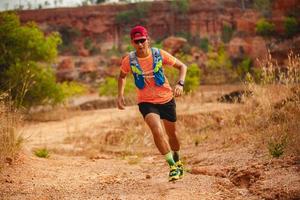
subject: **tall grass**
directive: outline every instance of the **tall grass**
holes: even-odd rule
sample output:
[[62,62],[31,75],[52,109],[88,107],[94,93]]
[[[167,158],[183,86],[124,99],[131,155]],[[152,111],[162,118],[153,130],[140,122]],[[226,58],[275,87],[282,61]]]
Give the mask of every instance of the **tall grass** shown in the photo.
[[248,83],[247,87],[253,92],[254,96],[248,103],[247,120],[247,127],[249,131],[261,137],[262,141],[266,145],[271,156],[278,157],[285,154],[296,155],[296,156],[300,155],[300,73],[300,56],[289,52],[288,61],[285,66],[279,66],[277,62],[269,55],[268,59],[261,62],[262,73],[261,77],[260,84],[256,84],[252,82]]
[[20,115],[16,110],[14,110],[12,105],[3,100],[8,96],[5,94],[0,94],[0,171],[6,163],[11,163],[13,159],[18,151],[21,145],[22,141],[22,137],[20,136],[18,131],[21,120]]

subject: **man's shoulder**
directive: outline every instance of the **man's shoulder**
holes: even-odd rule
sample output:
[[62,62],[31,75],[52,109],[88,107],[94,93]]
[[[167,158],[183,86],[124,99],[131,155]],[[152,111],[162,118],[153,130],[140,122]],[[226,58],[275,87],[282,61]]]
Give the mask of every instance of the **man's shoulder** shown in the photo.
[[129,59],[129,53],[126,53],[128,54],[124,54],[122,57],[122,61],[123,60]]
[[129,54],[125,54],[124,56],[123,54],[121,61],[121,65],[124,66],[129,65]]

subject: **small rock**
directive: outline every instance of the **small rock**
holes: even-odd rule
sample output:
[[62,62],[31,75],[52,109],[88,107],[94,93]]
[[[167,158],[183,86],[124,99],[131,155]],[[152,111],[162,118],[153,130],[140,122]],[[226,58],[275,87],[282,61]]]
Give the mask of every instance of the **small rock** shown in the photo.
[[146,179],[151,179],[151,177],[148,173],[146,176]]
[[9,183],[13,183],[13,180],[5,179],[5,182]]
[[5,163],[9,163],[7,164],[12,165],[13,159],[9,157],[6,157],[5,159]]

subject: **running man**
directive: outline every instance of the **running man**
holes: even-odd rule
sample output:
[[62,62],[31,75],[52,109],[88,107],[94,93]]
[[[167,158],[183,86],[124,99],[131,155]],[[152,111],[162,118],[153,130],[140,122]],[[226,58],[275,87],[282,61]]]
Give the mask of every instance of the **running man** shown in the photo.
[[[169,181],[177,180],[183,176],[183,167],[179,155],[180,145],[176,131],[176,105],[174,97],[178,97],[182,95],[187,68],[186,65],[165,51],[160,49],[150,47],[150,39],[147,30],[142,26],[136,26],[130,31],[131,43],[135,50],[123,59],[120,70],[120,74],[118,80],[118,98],[117,100],[118,108],[122,110],[125,109],[124,92],[126,81],[126,76],[128,73],[132,73],[137,89],[138,105],[141,113],[145,121],[151,130],[155,143],[159,151],[165,158],[170,167]],[[168,81],[164,74],[163,69],[167,66],[172,66],[179,70],[179,79],[173,91]],[[169,139],[168,143],[163,137],[164,131],[163,124]],[[163,123],[162,126],[161,119]]]

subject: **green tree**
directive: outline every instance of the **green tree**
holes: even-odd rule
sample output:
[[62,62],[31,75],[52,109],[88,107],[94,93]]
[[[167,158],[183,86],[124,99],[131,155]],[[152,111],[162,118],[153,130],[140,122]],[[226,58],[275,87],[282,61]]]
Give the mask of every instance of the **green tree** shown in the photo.
[[284,20],[284,27],[285,33],[287,37],[292,37],[298,33],[299,31],[299,26],[296,18],[294,17],[286,17]]
[[189,1],[187,0],[172,0],[171,2],[172,10],[173,8],[175,12],[181,14],[186,14],[189,10]]
[[221,38],[224,43],[228,43],[231,39],[233,35],[234,30],[233,29],[231,26],[225,25],[224,26],[222,32]]
[[209,42],[208,38],[204,37],[205,38],[201,38],[199,44],[200,48],[205,52],[208,52],[209,46]]
[[142,3],[138,3],[136,7],[136,9],[133,9],[121,12],[116,15],[115,20],[118,25],[124,25],[124,26],[128,25],[132,25],[132,22],[143,24],[145,23],[145,19],[150,9],[150,4],[146,2]]
[[275,27],[273,23],[271,23],[264,18],[263,18],[259,20],[256,25],[256,29],[255,29],[257,34],[262,35],[260,36],[268,37],[272,35],[274,33]]
[[21,25],[18,17],[15,13],[7,12],[2,12],[0,15],[0,84],[0,92],[9,91],[17,108],[23,105],[28,106],[50,102],[54,103],[63,100],[59,97],[63,94],[60,92],[59,87],[55,82],[55,78],[50,66],[49,65],[53,62],[57,55],[57,46],[62,41],[57,33],[52,33],[46,37],[40,29],[33,23],[28,23],[24,25]]

